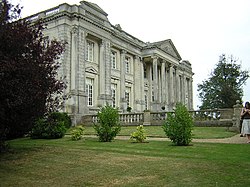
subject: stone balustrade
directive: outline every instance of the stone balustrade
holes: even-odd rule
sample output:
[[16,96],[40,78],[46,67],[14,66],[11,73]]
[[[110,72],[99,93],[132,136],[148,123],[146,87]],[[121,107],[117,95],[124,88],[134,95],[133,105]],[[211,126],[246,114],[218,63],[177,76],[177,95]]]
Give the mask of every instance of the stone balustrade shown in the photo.
[[[241,105],[239,103],[234,106],[234,108],[224,109],[217,109],[201,110],[197,110],[189,111],[194,120],[194,125],[197,126],[214,126],[229,127],[234,129],[235,130],[239,130],[240,118]],[[119,119],[120,119],[120,123],[125,126],[134,125],[162,125],[167,118],[167,113],[169,112],[151,112],[147,111],[143,113],[121,113]],[[94,114],[93,115],[89,115],[83,116],[81,122],[85,125],[92,125],[97,122],[98,122],[97,116],[98,115]]]

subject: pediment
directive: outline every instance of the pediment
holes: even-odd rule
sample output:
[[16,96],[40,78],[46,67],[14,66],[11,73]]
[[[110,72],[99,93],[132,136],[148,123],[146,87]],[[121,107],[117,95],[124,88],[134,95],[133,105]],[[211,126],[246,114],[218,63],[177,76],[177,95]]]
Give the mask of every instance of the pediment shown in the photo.
[[86,72],[94,74],[98,74],[98,72],[94,67],[90,66],[91,67],[87,67],[85,70]]
[[179,60],[181,60],[181,57],[175,47],[173,43],[170,39],[162,41],[158,42],[156,42],[153,44],[168,54],[178,59]]

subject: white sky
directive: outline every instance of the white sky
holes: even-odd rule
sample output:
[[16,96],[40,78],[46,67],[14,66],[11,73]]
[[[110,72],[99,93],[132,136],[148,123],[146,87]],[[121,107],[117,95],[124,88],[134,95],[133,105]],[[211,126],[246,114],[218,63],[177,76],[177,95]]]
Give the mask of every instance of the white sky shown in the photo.
[[[87,0],[96,4],[108,14],[108,18],[112,25],[120,24],[123,30],[145,42],[154,42],[168,39],[172,40],[183,60],[188,60],[192,63],[193,72],[196,74],[193,76],[194,106],[195,110],[201,101],[198,99],[197,84],[208,78],[210,73],[215,67],[220,55],[224,53],[228,55],[232,55],[240,60],[242,64],[242,69],[250,71],[250,0]],[[74,4],[79,4],[80,0],[9,0],[14,4],[18,3],[23,6],[22,18],[53,7],[63,3]],[[244,93],[243,102],[250,100],[250,78],[243,89]]]

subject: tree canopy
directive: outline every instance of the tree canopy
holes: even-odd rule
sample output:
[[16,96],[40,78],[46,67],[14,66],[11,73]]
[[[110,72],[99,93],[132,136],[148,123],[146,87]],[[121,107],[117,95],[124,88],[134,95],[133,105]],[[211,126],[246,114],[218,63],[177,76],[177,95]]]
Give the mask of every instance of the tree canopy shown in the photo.
[[34,121],[43,116],[47,113],[56,109],[59,105],[62,94],[65,87],[65,84],[62,79],[58,78],[57,71],[60,66],[59,59],[64,50],[64,43],[54,40],[50,40],[42,34],[45,28],[40,22],[32,23],[25,19],[20,19],[21,7],[13,5],[6,0],[3,0],[0,4],[0,121],[1,125],[0,130],[0,142],[5,138],[14,138],[22,136],[30,130],[34,124]]
[[198,84],[199,97],[201,100],[202,104],[199,109],[225,108],[232,108],[235,104],[238,99],[242,103],[243,91],[243,86],[246,82],[249,77],[249,72],[241,69],[241,64],[237,64],[238,60],[233,57],[232,55],[228,57],[224,53],[220,57],[219,62],[217,63],[215,68],[210,75],[208,79],[203,81],[202,84]]

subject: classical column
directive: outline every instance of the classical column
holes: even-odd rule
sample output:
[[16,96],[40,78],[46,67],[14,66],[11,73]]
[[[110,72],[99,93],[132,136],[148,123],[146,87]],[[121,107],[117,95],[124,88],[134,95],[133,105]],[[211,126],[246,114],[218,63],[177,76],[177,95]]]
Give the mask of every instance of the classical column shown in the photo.
[[161,89],[162,97],[161,95],[162,100],[161,100],[164,105],[166,104],[166,82],[165,84],[166,80],[165,78],[166,78],[165,64],[165,60],[163,60],[163,62],[161,64],[161,80],[162,84],[160,85],[162,85]]
[[183,78],[181,74],[179,75],[180,89],[180,102],[183,103],[183,83],[182,85]]
[[180,93],[181,95],[180,90],[180,81],[179,70],[180,69],[176,68],[176,79],[175,77],[176,81],[175,79],[176,89],[175,88],[176,95],[175,93],[176,97],[176,102],[180,102]]
[[162,79],[161,74],[161,70],[159,67],[158,72],[158,80],[157,78],[158,86],[158,103],[161,103],[162,101],[162,86],[161,77]]
[[167,69],[165,77],[166,77],[165,81],[165,85],[166,91],[165,90],[166,96],[166,100],[165,98],[167,108],[165,109],[168,110],[169,110],[169,93],[170,95],[169,89],[170,91],[169,87],[170,83],[169,80],[170,82],[169,68],[169,64],[167,63],[166,65]]
[[159,86],[158,81],[158,67],[157,69],[158,63],[158,57],[153,57],[153,79],[154,77],[153,81],[154,93],[153,110],[156,111],[158,110],[157,102],[158,104],[159,98],[158,91],[159,87],[157,86]]
[[187,104],[189,110],[190,104],[190,79],[188,76],[187,81]]
[[191,78],[191,110],[195,109],[193,107],[193,78]]
[[173,73],[174,69],[171,63],[169,71],[169,104],[171,108],[172,108],[175,101],[174,100],[174,86]]
[[140,61],[139,56],[135,56],[134,59],[134,72],[133,70],[134,76],[134,102],[135,100],[134,105],[135,112],[136,111],[140,111],[140,101],[141,91],[142,93],[140,85],[141,80],[141,76],[140,76],[142,72],[141,71]]
[[153,57],[153,84],[154,90],[153,88],[154,92],[154,101],[157,102],[158,100],[158,70],[157,65],[158,57]]
[[182,82],[181,80],[182,84],[181,82],[182,86],[182,102],[184,105],[185,101],[185,77],[183,72],[182,77]]
[[122,50],[121,52],[120,65],[120,69],[121,67],[120,72],[120,106],[121,110],[126,111],[126,107],[125,94],[125,56],[127,52],[124,50]]
[[188,79],[185,75],[185,104],[188,108]]
[[190,77],[189,86],[189,110],[193,109],[193,90],[192,85],[193,81],[192,77]]
[[149,101],[148,104],[148,109],[151,110],[152,110],[152,105],[151,104],[153,100],[152,99],[152,90],[153,92],[152,87],[152,83],[153,85],[152,80],[152,64],[150,64],[149,67],[148,71],[149,73],[149,86],[148,101]]
[[144,69],[143,60],[141,59],[139,63],[140,63],[140,73],[141,71],[140,78],[140,84],[141,96],[140,94],[141,106],[140,111],[143,111],[144,110],[143,105],[143,104],[145,100],[144,85]]

